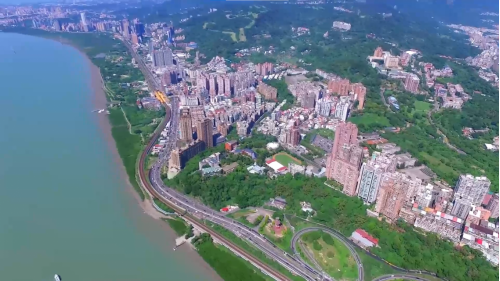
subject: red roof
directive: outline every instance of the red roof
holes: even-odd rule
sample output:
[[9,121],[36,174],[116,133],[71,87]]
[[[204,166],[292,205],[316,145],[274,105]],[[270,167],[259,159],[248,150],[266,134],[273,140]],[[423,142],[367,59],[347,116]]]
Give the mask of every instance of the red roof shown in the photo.
[[282,167],[278,169],[279,172],[287,170],[287,168],[286,167]]
[[483,199],[482,203],[483,205],[487,205],[491,199],[492,198],[492,194],[486,194]]
[[373,243],[374,244],[378,244],[378,239],[375,238],[370,235],[365,231],[362,229],[357,229],[356,232],[364,238]]
[[225,212],[229,211],[230,210],[226,207],[222,208],[221,210]]
[[275,160],[273,159],[269,159],[271,160],[266,160],[266,163],[269,164],[273,162],[275,162]]

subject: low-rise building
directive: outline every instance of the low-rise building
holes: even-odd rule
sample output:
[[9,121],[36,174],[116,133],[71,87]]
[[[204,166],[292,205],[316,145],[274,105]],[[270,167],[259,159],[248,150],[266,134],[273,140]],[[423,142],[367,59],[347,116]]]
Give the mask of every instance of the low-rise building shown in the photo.
[[444,97],[442,107],[446,108],[461,109],[463,105],[463,99],[462,99],[458,97]]
[[265,168],[260,166],[255,163],[254,164],[248,167],[247,166],[247,171],[251,174],[256,174],[263,175],[265,171]]
[[350,239],[363,248],[376,247],[378,246],[378,239],[375,238],[362,229],[356,229],[352,234],[350,238]]
[[464,228],[462,238],[460,241],[461,244],[467,245],[482,252],[488,261],[497,266],[499,262],[499,232],[498,225],[493,224],[486,221],[482,221],[478,224],[467,222]]
[[444,217],[431,214],[425,214],[427,215],[417,217],[414,226],[422,229],[426,231],[433,232],[439,235],[444,238],[448,239],[454,242],[459,242],[460,240],[462,226],[463,224],[456,221],[450,220]]

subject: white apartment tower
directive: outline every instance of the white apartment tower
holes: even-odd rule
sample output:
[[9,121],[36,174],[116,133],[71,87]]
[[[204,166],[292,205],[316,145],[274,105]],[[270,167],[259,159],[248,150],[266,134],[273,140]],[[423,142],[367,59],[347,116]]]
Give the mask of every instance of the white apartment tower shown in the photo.
[[396,162],[394,157],[390,158],[384,155],[380,155],[379,153],[374,153],[371,159],[367,162],[363,164],[361,168],[360,175],[357,188],[358,192],[358,197],[362,199],[365,203],[370,204],[376,201],[377,197],[378,190],[379,190],[383,174],[387,172],[394,172],[396,169]]

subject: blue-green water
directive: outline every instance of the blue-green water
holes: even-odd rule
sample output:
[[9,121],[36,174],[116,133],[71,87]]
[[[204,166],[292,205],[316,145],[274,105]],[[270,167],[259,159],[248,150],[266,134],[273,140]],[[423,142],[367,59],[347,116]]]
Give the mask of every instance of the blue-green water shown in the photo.
[[94,281],[203,280],[213,279],[213,274],[193,251],[186,249],[173,252],[174,236],[165,223],[151,218],[142,211],[127,184],[123,170],[119,166],[102,129],[99,125],[97,113],[91,113],[93,97],[90,85],[90,68],[83,56],[73,48],[49,40],[21,35],[0,33],[0,280],[11,281],[52,280],[55,273],[60,274],[64,281]]

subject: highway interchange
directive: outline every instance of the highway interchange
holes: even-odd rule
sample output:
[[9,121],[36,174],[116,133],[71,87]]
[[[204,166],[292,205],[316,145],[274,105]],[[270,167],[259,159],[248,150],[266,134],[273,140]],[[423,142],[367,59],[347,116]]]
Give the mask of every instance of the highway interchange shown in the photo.
[[[140,178],[144,186],[160,200],[177,210],[181,209],[185,211],[186,216],[195,217],[189,220],[198,227],[208,232],[217,239],[222,240],[240,255],[256,264],[277,280],[289,280],[289,278],[272,268],[256,259],[229,241],[201,223],[197,219],[209,221],[225,228],[254,246],[275,261],[294,274],[300,276],[306,280],[335,280],[322,272],[318,271],[310,266],[297,255],[295,246],[301,235],[307,232],[321,230],[327,232],[346,244],[356,261],[358,268],[358,280],[364,280],[363,267],[360,259],[350,243],[345,237],[325,228],[309,228],[301,230],[294,235],[291,246],[296,254],[292,256],[280,249],[265,237],[255,230],[225,216],[221,213],[169,187],[165,186],[161,177],[161,168],[168,163],[171,151],[175,148],[179,123],[179,102],[175,94],[171,99],[171,105],[165,105],[167,113],[165,118],[151,139],[141,158],[139,169]],[[148,175],[149,183],[145,177],[144,160],[151,148],[156,143],[160,132],[167,127],[167,142],[160,154],[157,161],[150,170]],[[149,87],[153,90],[163,90],[158,81],[139,55],[133,49],[129,42],[123,40],[146,78]],[[382,276],[375,280],[380,281],[397,279],[422,280],[427,279],[401,274]]]
[[295,256],[299,259],[301,259],[299,252],[297,250],[296,246],[299,240],[302,235],[309,232],[320,231],[326,232],[336,238],[346,246],[353,257],[357,265],[358,271],[358,280],[360,281],[364,280],[364,274],[363,267],[361,259],[355,249],[347,239],[342,235],[338,233],[327,228],[321,227],[309,227],[300,230],[293,235],[291,245],[293,252],[294,250]]

